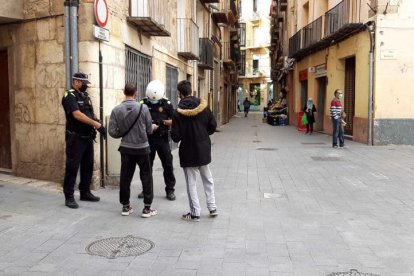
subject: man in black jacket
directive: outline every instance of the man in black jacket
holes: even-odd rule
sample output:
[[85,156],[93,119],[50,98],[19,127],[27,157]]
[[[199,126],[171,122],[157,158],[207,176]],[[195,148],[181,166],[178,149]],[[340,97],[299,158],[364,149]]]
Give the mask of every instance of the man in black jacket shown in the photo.
[[200,221],[200,207],[196,185],[196,177],[198,171],[202,180],[207,200],[207,207],[212,217],[218,215],[215,200],[213,179],[208,165],[211,161],[211,143],[209,135],[211,135],[215,132],[217,125],[215,118],[209,109],[205,100],[191,96],[192,89],[189,81],[184,80],[178,83],[177,87],[181,100],[176,111],[173,115],[171,134],[171,139],[177,143],[181,141],[179,148],[180,166],[183,167],[186,180],[188,197],[189,197],[190,212],[182,216],[182,219],[192,221]]

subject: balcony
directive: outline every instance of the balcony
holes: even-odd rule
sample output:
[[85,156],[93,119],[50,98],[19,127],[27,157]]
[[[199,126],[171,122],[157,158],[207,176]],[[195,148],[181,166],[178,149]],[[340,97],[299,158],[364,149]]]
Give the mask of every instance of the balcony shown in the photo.
[[0,7],[0,24],[2,23],[6,23],[18,21],[23,20],[24,15],[23,12],[23,0],[16,0],[12,1],[3,1],[3,2]]
[[246,72],[246,53],[245,51],[241,51],[240,55],[240,59],[239,66],[240,64],[239,71],[239,76],[244,76]]
[[232,64],[236,65],[236,64],[238,61],[238,57],[236,49],[234,46],[235,45],[231,42],[224,42],[222,43],[223,49],[223,62],[227,64]]
[[279,3],[280,11],[286,11],[288,6],[287,0],[280,0]]
[[359,3],[357,3],[362,0],[344,0],[328,11],[323,15],[300,30],[293,36],[289,40],[289,57],[299,60],[308,55],[327,47],[333,43],[337,43],[364,29],[364,24],[359,21],[358,10]]
[[206,38],[199,38],[199,54],[200,52],[198,67],[199,67],[206,70],[213,70],[214,68],[213,46],[213,42],[210,39]]
[[245,74],[241,75],[240,73],[239,77],[242,78],[246,78],[250,79],[257,78],[266,78],[270,77],[270,68],[266,67],[267,68],[247,68],[249,69],[245,70]]
[[199,46],[198,27],[195,22],[191,19],[185,18],[177,18],[177,36],[178,48],[177,52],[179,56],[187,60],[199,60]]
[[247,40],[245,46],[246,49],[254,49],[265,48],[270,46],[270,38],[266,36],[266,37],[263,38],[259,40]]
[[167,12],[165,12],[165,0],[130,0],[130,16],[126,18],[130,23],[134,25],[140,32],[148,36],[170,36],[170,14]]
[[214,6],[218,9],[213,9],[212,14],[213,19],[218,23],[234,25],[237,21],[237,8],[235,3],[234,0],[222,0],[217,4]]
[[316,20],[309,24],[305,27],[303,29],[303,37],[304,39],[303,44],[305,48],[308,47],[322,39],[322,21],[323,17],[321,16]]

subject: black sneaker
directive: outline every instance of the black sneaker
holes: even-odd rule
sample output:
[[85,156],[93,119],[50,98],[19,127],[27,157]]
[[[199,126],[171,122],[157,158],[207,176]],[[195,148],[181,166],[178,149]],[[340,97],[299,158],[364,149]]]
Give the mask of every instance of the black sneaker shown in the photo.
[[122,216],[128,216],[133,213],[133,209],[129,206],[131,205],[125,205],[124,207],[123,205],[122,212]]
[[143,197],[144,199],[144,194],[142,191],[139,195],[138,193],[138,198],[142,199]]
[[70,208],[75,209],[79,208],[79,206],[73,197],[69,198],[68,197],[65,201],[65,205]]
[[157,210],[155,209],[148,208],[144,208],[142,212],[141,217],[145,218],[149,218],[149,217],[157,215]]
[[338,148],[338,145],[333,145],[333,148]]
[[173,193],[175,192],[168,192],[166,196],[167,199],[171,201],[174,201],[176,198],[175,194]]
[[188,213],[181,216],[183,217],[180,217],[184,220],[196,222],[199,222],[200,221],[200,217],[198,216],[194,216],[190,214],[192,213]]
[[211,210],[210,212],[210,216],[213,217],[217,216],[218,214],[217,210],[215,209],[216,210]]
[[88,192],[84,192],[80,194],[80,200],[83,201],[87,201],[96,202],[100,201],[100,197],[94,196],[89,190]]

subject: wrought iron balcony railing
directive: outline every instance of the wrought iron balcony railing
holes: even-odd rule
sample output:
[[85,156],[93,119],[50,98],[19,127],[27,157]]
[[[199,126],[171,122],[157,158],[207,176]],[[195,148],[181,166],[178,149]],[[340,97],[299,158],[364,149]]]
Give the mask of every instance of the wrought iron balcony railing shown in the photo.
[[322,38],[322,25],[323,15],[316,20],[309,24],[303,28],[303,45],[304,47],[308,47],[313,44],[321,40]]
[[127,19],[128,21],[136,26],[138,30],[144,34],[151,36],[170,36],[170,14],[165,12],[165,0],[130,0],[130,15]]
[[199,60],[199,46],[198,27],[195,22],[191,19],[185,18],[177,18],[177,39],[178,47],[177,51],[178,55],[182,57],[187,60]]
[[323,15],[300,30],[293,36],[289,40],[289,56],[298,59],[310,54],[331,44],[339,42],[345,39],[352,34],[364,29],[364,25],[359,18],[359,2],[362,0],[342,0],[340,3],[328,11]]
[[213,9],[212,14],[213,17],[217,23],[229,24],[233,24],[236,23],[237,19],[237,8],[235,3],[234,0],[222,0],[217,4],[215,5],[216,9]]
[[199,55],[200,53],[198,66],[201,68],[208,70],[213,70],[214,68],[213,44],[213,42],[208,38],[199,38]]

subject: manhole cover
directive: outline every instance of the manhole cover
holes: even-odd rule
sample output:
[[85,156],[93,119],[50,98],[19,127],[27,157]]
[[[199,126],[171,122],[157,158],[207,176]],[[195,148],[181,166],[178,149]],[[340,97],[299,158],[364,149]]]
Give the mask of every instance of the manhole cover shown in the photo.
[[262,141],[258,140],[253,140],[253,143],[260,143]]
[[253,125],[250,127],[259,127],[257,125]]
[[326,143],[320,142],[303,142],[300,144],[307,145],[323,145]]
[[258,148],[255,150],[266,151],[275,151],[279,149],[275,148]]
[[368,273],[364,273],[360,272],[359,271],[355,269],[352,269],[348,272],[335,272],[328,275],[326,276],[381,276],[377,274]]
[[108,238],[96,241],[88,245],[86,248],[87,253],[94,255],[105,257],[109,259],[114,259],[120,257],[137,256],[145,253],[155,247],[155,244],[151,241],[144,239],[135,237],[130,235],[125,237],[116,237]]
[[341,158],[337,156],[327,156],[325,157],[315,156],[310,157],[315,161],[341,161]]

